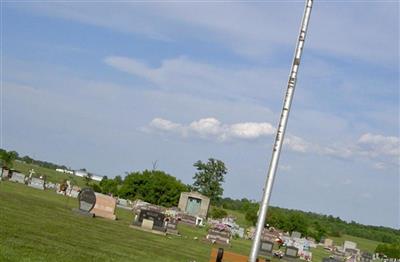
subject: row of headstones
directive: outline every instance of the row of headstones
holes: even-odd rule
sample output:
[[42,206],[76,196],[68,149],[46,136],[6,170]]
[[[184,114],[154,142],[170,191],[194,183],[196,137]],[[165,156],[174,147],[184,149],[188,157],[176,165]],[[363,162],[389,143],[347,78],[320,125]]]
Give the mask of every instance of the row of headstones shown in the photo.
[[13,172],[11,178],[9,178],[9,181],[17,183],[26,184],[31,187],[38,189],[44,190],[45,189],[55,189],[57,185],[51,182],[46,182],[42,179],[34,177],[32,177],[30,178],[22,174],[17,172]]

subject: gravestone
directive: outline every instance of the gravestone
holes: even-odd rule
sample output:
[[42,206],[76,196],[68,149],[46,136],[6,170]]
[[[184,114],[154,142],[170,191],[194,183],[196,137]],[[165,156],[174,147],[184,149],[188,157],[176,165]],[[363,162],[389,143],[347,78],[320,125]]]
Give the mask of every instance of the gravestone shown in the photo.
[[324,242],[324,247],[329,247],[333,246],[333,240],[331,239],[325,239]]
[[213,243],[223,244],[224,245],[229,245],[231,237],[231,232],[227,229],[220,229],[216,227],[212,228],[210,228],[206,237],[207,240]]
[[272,241],[264,241],[262,240],[260,245],[260,249],[259,253],[262,255],[266,256],[268,255],[272,255],[272,252],[274,244]]
[[132,210],[132,206],[130,205],[130,201],[126,200],[127,199],[118,198],[117,205],[118,207],[129,210]]
[[11,178],[8,180],[13,182],[25,184],[25,175],[21,174],[22,173],[13,172]]
[[166,230],[168,234],[179,235],[178,229],[177,228],[178,222],[177,220],[172,218],[168,218],[167,221]]
[[96,196],[94,191],[90,188],[84,188],[79,192],[78,197],[79,209],[72,209],[76,212],[80,213],[80,214],[89,216],[93,217],[94,215],[91,213],[89,212],[94,208],[96,201]]
[[73,186],[70,191],[69,194],[70,197],[76,198],[78,197],[81,190],[78,186]]
[[148,224],[144,225],[143,224],[144,222],[148,223],[147,220],[149,220],[153,221],[152,227],[149,229],[164,232],[166,231],[165,222],[165,215],[162,213],[156,211],[148,210],[141,210],[139,215],[136,218],[133,224],[141,227],[148,226]]
[[51,182],[47,182],[49,183],[46,183],[45,188],[46,186],[46,189],[56,190],[57,186],[57,185]]
[[373,254],[367,252],[363,252],[365,253],[362,253],[360,260],[362,262],[372,262],[374,258]]
[[196,226],[197,221],[197,217],[195,216],[190,215],[188,214],[182,213],[179,217],[180,222],[181,222],[188,225],[195,226]]
[[150,219],[144,219],[142,220],[142,224],[141,226],[143,229],[152,230],[154,225],[154,221]]
[[28,186],[38,189],[44,190],[44,180],[38,178],[32,177],[29,182],[28,185]]
[[2,168],[2,169],[1,173],[2,172],[1,176],[2,180],[6,180],[9,179],[9,175],[10,171],[8,169]]
[[301,233],[296,231],[293,231],[291,235],[292,238],[301,238]]
[[284,256],[286,260],[291,261],[297,260],[299,257],[298,255],[299,249],[295,247],[291,246],[287,246],[285,251],[285,255]]
[[344,250],[349,249],[356,249],[357,247],[357,243],[350,241],[348,241],[346,240],[343,245],[343,248]]
[[116,201],[113,197],[98,193],[95,193],[96,199],[95,205],[91,211],[90,212],[96,216],[105,218],[113,220],[116,220],[115,210],[116,206]]

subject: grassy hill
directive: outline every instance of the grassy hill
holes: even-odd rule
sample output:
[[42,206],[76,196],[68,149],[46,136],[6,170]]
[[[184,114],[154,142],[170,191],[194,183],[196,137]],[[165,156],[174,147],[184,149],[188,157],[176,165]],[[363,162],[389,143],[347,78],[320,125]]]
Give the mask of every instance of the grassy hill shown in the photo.
[[[13,166],[13,170],[14,169],[26,175],[28,175],[30,170],[33,169],[35,172],[34,176],[38,177],[42,175],[46,176],[46,180],[55,183],[59,183],[63,182],[64,179],[70,180],[73,184],[77,184],[79,186],[83,186],[85,185],[85,181],[80,177],[75,176],[73,175],[61,173],[49,168],[42,167],[37,165],[25,163],[21,161],[15,161]],[[95,182],[97,181],[92,181]]]
[[[195,261],[208,261],[211,250],[214,246],[202,240],[206,234],[206,230],[202,228],[195,228],[179,225],[182,237],[165,237],[128,228],[134,216],[128,211],[121,209],[117,209],[117,222],[104,219],[83,217],[73,213],[71,209],[78,206],[77,200],[56,194],[51,191],[42,191],[19,184],[3,181],[0,186],[0,261]],[[232,240],[232,246],[224,249],[246,255],[250,252],[251,240]],[[376,244],[368,240],[346,237],[346,239],[357,241],[362,246],[366,248],[374,248]],[[313,249],[314,255],[314,261],[320,261],[328,254],[322,248]],[[335,239],[335,241],[342,241],[342,239]]]

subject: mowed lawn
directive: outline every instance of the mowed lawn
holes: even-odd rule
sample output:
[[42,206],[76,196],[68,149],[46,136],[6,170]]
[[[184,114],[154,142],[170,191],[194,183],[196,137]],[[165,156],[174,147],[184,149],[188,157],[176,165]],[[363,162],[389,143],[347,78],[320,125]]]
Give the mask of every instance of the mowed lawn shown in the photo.
[[[118,221],[112,221],[100,218],[90,218],[75,214],[71,209],[78,206],[77,200],[58,195],[53,192],[39,190],[20,184],[2,181],[0,185],[0,261],[208,261],[212,245],[201,241],[207,232],[203,229],[196,229],[181,226],[182,237],[169,237],[156,235],[129,228],[133,215],[129,212],[122,209],[117,210]],[[198,236],[198,240],[193,239]]]

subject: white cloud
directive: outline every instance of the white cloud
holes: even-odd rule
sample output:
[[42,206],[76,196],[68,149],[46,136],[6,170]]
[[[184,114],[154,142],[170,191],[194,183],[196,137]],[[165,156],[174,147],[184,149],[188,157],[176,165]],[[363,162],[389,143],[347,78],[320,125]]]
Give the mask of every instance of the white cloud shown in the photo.
[[171,122],[171,121],[159,118],[156,118],[151,121],[150,126],[157,129],[165,131],[176,131],[181,129],[181,125]]
[[[287,134],[284,140],[284,148],[296,153],[309,154],[315,154],[339,158],[360,158],[375,159],[380,161],[372,165],[376,169],[381,169],[386,168],[386,162],[393,164],[393,157],[398,158],[399,154],[399,138],[391,136],[375,135],[367,133],[360,136],[358,140],[352,143],[331,145],[328,146],[315,143],[295,135],[291,134]],[[153,119],[149,125],[151,129],[164,132],[178,134],[184,137],[190,136],[197,137],[204,139],[214,139],[221,142],[235,140],[252,140],[263,137],[272,137],[275,133],[276,129],[269,123],[265,122],[248,122],[229,124],[223,124],[218,119],[210,117],[197,120],[185,125],[186,124],[175,123],[169,120],[158,118]]]
[[359,150],[360,154],[366,155],[368,156],[375,157],[380,155],[384,155],[398,157],[400,156],[400,140],[398,137],[390,136],[386,136],[368,133],[364,134],[358,139],[357,144],[359,146]]
[[161,118],[156,118],[151,121],[149,126],[153,129],[158,131],[178,133],[183,136],[189,135],[206,139],[215,139],[219,141],[226,141],[236,139],[251,140],[267,136],[274,134],[275,130],[270,123],[262,122],[264,123],[251,122],[237,123],[229,125],[221,123],[218,119],[210,117],[211,118],[203,118],[192,122],[186,125],[180,124]]
[[284,140],[284,144],[288,146],[292,151],[304,153],[309,152],[312,148],[311,144],[303,139],[299,137],[292,135],[288,135]]
[[244,123],[240,123],[234,124],[230,126],[230,131],[231,135],[235,137],[251,139],[256,138],[260,136],[266,136],[273,135],[275,132],[275,128],[269,123],[263,123],[248,122]]

